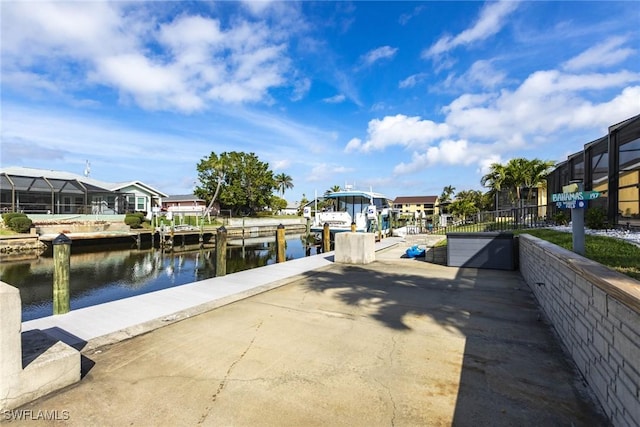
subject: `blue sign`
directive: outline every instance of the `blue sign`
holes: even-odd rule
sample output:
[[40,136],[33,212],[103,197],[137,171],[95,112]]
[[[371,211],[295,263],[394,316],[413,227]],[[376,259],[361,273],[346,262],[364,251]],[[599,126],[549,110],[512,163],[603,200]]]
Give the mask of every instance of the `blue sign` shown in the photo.
[[592,200],[596,199],[600,197],[601,193],[596,191],[579,191],[581,192],[567,193],[560,193],[552,194],[552,202],[566,202],[577,201]]
[[586,204],[586,200],[574,200],[570,201],[560,201],[556,202],[556,206],[559,208],[574,209],[578,209],[585,208]]

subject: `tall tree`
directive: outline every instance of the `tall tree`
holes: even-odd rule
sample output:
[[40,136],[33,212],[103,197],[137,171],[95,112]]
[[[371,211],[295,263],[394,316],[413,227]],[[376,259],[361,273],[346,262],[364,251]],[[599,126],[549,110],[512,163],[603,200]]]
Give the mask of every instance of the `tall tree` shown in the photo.
[[287,189],[291,189],[294,187],[291,176],[288,175],[284,173],[281,173],[274,176],[276,186],[278,190],[284,198],[284,194]]
[[270,200],[269,206],[273,212],[281,213],[281,211],[287,208],[288,204],[286,200],[280,197],[273,195]]
[[545,161],[538,159],[529,160],[524,158],[515,158],[510,160],[504,165],[497,163],[492,164],[488,173],[481,178],[481,184],[486,187],[490,188],[490,191],[497,196],[502,190],[507,190],[512,203],[520,205],[524,202],[522,195],[524,190],[527,190],[527,202],[530,202],[533,192],[531,190],[544,183],[547,175],[555,163],[551,161]]
[[481,191],[475,190],[463,190],[458,193],[455,200],[450,204],[450,211],[455,215],[464,218],[480,211],[483,203],[483,195]]
[[[529,160],[528,168],[524,184],[526,188],[531,189],[539,187],[540,188],[546,190],[546,179],[551,170],[555,166],[555,162],[551,161],[545,161],[538,159]],[[533,195],[533,191],[528,191],[527,196],[527,203],[530,204]]]
[[272,172],[269,168],[267,163],[261,162],[255,153],[233,152],[225,152],[218,155],[213,152],[207,157],[202,159],[197,166],[198,176],[200,183],[193,193],[209,201],[218,186],[218,177],[223,176],[223,184],[220,189],[219,202],[223,208],[231,209],[235,213],[240,211],[250,213],[256,212],[268,206],[273,190],[277,187]]
[[444,187],[442,192],[438,200],[439,207],[442,213],[448,213],[448,208],[452,201],[452,198],[455,192],[455,187],[449,185]]
[[494,163],[490,165],[489,172],[481,178],[481,184],[485,187],[490,188],[489,192],[495,200],[494,208],[497,210],[499,209],[498,203],[500,191],[505,187],[508,186],[506,171],[505,166],[499,163]]
[[333,185],[333,186],[326,190],[324,193],[325,196],[331,193],[340,191],[341,189],[342,188],[338,185]]

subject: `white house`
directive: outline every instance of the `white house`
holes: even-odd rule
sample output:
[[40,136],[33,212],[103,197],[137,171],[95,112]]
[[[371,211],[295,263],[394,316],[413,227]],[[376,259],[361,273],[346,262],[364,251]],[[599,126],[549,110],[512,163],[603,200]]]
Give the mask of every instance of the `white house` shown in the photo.
[[140,181],[113,183],[101,181],[85,176],[63,171],[18,167],[0,168],[0,209],[4,212],[45,213],[56,214],[121,214],[134,211],[150,212],[154,206],[160,206],[166,194]]

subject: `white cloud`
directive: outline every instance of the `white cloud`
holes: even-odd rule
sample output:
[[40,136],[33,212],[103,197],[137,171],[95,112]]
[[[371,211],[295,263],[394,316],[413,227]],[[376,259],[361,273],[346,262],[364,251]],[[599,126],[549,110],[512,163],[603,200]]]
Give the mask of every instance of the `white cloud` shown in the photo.
[[502,0],[504,1],[490,2],[484,6],[476,23],[456,36],[444,36],[437,41],[430,47],[422,52],[423,58],[430,58],[437,57],[459,46],[465,46],[470,45],[478,41],[484,40],[498,33],[505,24],[504,19],[516,9],[519,5],[517,1]]
[[304,98],[309,91],[311,87],[312,83],[309,78],[298,78],[294,83],[293,88],[293,92],[291,96],[291,101],[299,101]]
[[448,139],[442,141],[439,145],[430,147],[422,152],[414,152],[410,163],[400,163],[394,169],[394,173],[399,175],[417,172],[423,169],[437,164],[444,165],[468,165],[478,161],[484,149],[480,146],[476,145],[472,145],[465,139],[453,140]]
[[426,9],[425,6],[421,5],[416,7],[409,13],[402,14],[399,18],[398,21],[401,25],[405,25],[413,18],[419,15],[422,11]]
[[397,48],[393,48],[389,46],[383,46],[372,50],[368,52],[362,56],[361,60],[364,66],[369,66],[378,61],[384,59],[392,58],[398,50]]
[[274,2],[273,0],[242,0],[242,2],[246,8],[256,15],[260,15],[270,7]]
[[361,150],[362,146],[362,140],[359,138],[352,138],[347,144],[344,151],[348,153],[357,151]]
[[280,159],[282,160],[273,161],[270,165],[273,169],[274,171],[283,170],[287,169],[291,164],[292,163],[290,159]]
[[321,163],[314,166],[311,170],[306,179],[307,182],[321,182],[325,183],[330,182],[335,182],[341,179],[340,175],[351,172],[355,169],[339,165],[325,163]]
[[595,68],[608,67],[619,63],[625,60],[632,55],[636,53],[636,49],[622,47],[628,40],[624,37],[612,37],[588,49],[567,61],[563,65],[564,70],[574,71],[591,68]]
[[336,104],[344,102],[346,100],[346,96],[343,94],[338,94],[332,97],[326,98],[325,99],[324,97],[323,102],[332,104]]
[[411,117],[400,114],[393,116],[387,116],[382,119],[374,119],[369,122],[367,131],[368,135],[368,139],[364,142],[356,138],[352,139],[344,149],[348,152],[356,150],[365,152],[379,150],[383,150],[389,146],[398,145],[406,147],[424,146],[435,140],[445,137],[449,134],[449,128],[447,124],[438,124],[429,120],[424,120],[417,116]]
[[[499,140],[517,147],[525,141],[524,135],[549,136],[560,130],[575,129],[585,125],[591,128],[603,128],[617,120],[613,117],[630,117],[638,113],[638,101],[633,99],[632,94],[637,91],[638,86],[629,86],[640,81],[640,74],[623,71],[618,73],[573,75],[553,70],[534,72],[519,87],[512,91],[504,90],[497,94],[465,95],[455,100],[442,110],[447,114],[446,123],[460,135],[466,138],[489,140]],[[621,87],[627,87],[616,98],[616,105],[612,106],[608,100],[597,103],[586,98],[588,92],[610,90]],[[583,111],[589,111],[591,117],[586,117]]]
[[418,73],[410,76],[399,82],[399,88],[411,88],[415,86],[425,79],[428,75],[425,73]]
[[468,90],[477,87],[484,89],[492,89],[504,83],[506,79],[506,73],[500,70],[496,70],[493,66],[493,61],[489,60],[478,60],[472,64],[470,69],[460,76],[456,76],[453,72],[449,75],[442,86],[449,88]]
[[574,130],[594,129],[605,132],[608,126],[635,115],[640,111],[640,73],[629,72],[573,74],[551,70],[534,72],[513,90],[503,89],[497,92],[463,94],[441,110],[446,117],[442,123],[399,115],[369,121],[366,142],[354,137],[345,148],[346,152],[382,150],[389,146],[396,145],[413,149],[411,160],[397,164],[393,170],[396,175],[413,173],[435,165],[477,165],[477,170],[482,172],[491,164],[514,150],[530,149],[560,138]]
[[[63,2],[44,2],[33,8],[28,2],[3,4],[2,52],[3,58],[3,75],[16,81],[18,72],[38,74],[32,83],[22,80],[24,90],[43,88],[74,92],[74,85],[111,87],[119,92],[122,100],[133,100],[143,108],[152,110],[163,109],[189,112],[205,109],[211,102],[236,103],[271,101],[268,90],[285,85],[291,68],[284,32],[259,21],[234,20],[228,27],[222,28],[218,20],[196,15],[180,14],[170,21],[157,25],[156,18],[144,9],[127,3]],[[59,64],[63,64],[67,74],[61,73]]]

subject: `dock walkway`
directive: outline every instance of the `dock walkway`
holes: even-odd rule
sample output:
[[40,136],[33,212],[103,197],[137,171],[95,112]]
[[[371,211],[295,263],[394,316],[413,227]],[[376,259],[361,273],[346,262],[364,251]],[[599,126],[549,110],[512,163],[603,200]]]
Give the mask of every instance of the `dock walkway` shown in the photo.
[[[70,311],[68,314],[50,316],[22,322],[23,331],[38,329],[70,345],[77,347],[98,347],[141,334],[165,325],[277,287],[298,275],[333,264],[333,252],[320,254],[204,280],[93,306]],[[376,243],[376,252],[395,245],[403,240],[399,238],[388,238]]]
[[[402,257],[406,247],[401,244],[376,253],[376,262],[361,266],[332,263],[329,254],[314,256],[155,293],[170,309],[151,309],[153,295],[130,298],[137,321],[171,313],[179,303],[186,307],[209,300],[217,287],[232,292],[248,292],[253,285],[270,286],[279,279],[284,285],[120,342],[82,353],[90,368],[81,382],[25,406],[19,414],[59,413],[61,421],[16,420],[9,425],[33,427],[42,425],[89,426],[327,426],[379,427],[393,426],[554,426],[597,427],[609,425],[571,361],[567,359],[549,325],[544,322],[532,293],[518,272],[447,267]],[[42,324],[67,328],[85,339],[125,325],[122,312],[111,314],[102,305],[106,326],[99,330],[93,319],[77,311],[73,322]]]

